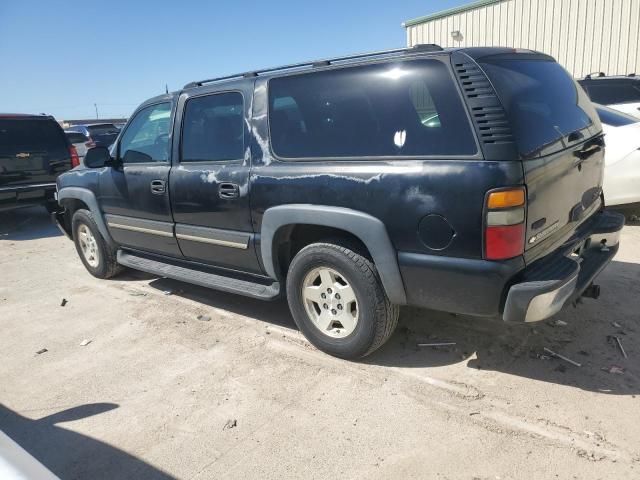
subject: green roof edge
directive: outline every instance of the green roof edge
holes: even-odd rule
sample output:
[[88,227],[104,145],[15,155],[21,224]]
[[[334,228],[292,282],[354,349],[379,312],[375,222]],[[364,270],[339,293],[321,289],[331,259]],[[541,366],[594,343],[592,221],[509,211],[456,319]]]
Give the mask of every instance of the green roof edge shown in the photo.
[[423,23],[470,10],[492,4],[501,2],[505,0],[479,0],[468,4],[457,7],[455,7],[445,10],[428,15],[412,19],[402,23],[403,28]]

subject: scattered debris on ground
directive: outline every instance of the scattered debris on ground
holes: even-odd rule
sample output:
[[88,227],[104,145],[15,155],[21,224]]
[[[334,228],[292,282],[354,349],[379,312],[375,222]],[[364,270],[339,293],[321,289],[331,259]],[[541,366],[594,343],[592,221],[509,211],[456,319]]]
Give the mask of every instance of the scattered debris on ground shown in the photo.
[[128,293],[130,294],[128,295],[133,296],[147,296],[147,293],[141,292],[137,292],[133,291]]
[[203,314],[196,316],[197,320],[204,321],[206,321],[207,322],[211,320],[211,317],[208,315],[201,315]]
[[622,344],[620,337],[611,335],[607,337],[608,342],[609,341],[614,341],[621,353],[624,358],[628,358],[628,356]]
[[612,374],[616,374],[620,375],[624,374],[625,370],[623,367],[616,365],[612,365],[609,367],[603,367],[602,370],[608,373]]
[[49,351],[47,350],[49,349],[43,348],[39,350],[35,353],[38,355],[42,354]]
[[167,295],[171,295],[173,294],[173,290],[165,290],[164,289],[163,294],[169,296]]
[[224,426],[222,430],[224,431],[225,430],[235,428],[237,425],[237,420],[235,419],[229,419]]
[[88,345],[93,342],[91,341],[93,340],[88,339],[84,339],[80,344],[80,346],[84,346],[83,347]]
[[567,357],[557,353],[551,350],[546,347],[543,347],[544,351],[553,357],[563,360],[577,367],[581,367],[583,365],[579,363],[572,360]]
[[420,347],[436,347],[455,346],[457,342],[440,342],[438,343],[418,343],[417,346]]
[[61,307],[65,307],[65,306],[68,302],[66,298],[63,298],[60,305]]

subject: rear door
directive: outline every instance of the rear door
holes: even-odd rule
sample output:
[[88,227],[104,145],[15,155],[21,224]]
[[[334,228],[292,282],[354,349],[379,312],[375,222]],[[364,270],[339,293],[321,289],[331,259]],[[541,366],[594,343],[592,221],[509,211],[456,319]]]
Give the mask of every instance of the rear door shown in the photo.
[[529,262],[551,251],[573,234],[576,228],[601,207],[601,198],[604,162],[604,143],[599,119],[590,101],[582,89],[561,66],[547,56],[530,54],[501,54],[480,59],[480,64],[493,84],[507,114],[522,160],[528,200],[525,258]]
[[249,208],[249,178],[250,172],[249,135],[247,118],[250,114],[252,91],[252,82],[243,82],[234,90],[183,93],[179,102],[178,117],[182,119],[176,134],[181,140],[174,148],[174,165],[170,179],[170,192],[177,239],[181,250],[187,258],[221,267],[256,273],[261,273],[254,246],[254,237]]

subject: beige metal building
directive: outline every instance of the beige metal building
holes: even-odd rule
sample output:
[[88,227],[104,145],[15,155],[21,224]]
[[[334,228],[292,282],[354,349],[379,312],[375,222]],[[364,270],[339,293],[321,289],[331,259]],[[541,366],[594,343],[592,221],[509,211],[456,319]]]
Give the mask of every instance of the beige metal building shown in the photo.
[[435,43],[445,47],[470,46],[504,46],[537,50],[551,55],[577,78],[592,72],[603,72],[608,75],[623,75],[640,72],[640,0],[481,0],[469,4],[405,22],[408,46],[423,43]]

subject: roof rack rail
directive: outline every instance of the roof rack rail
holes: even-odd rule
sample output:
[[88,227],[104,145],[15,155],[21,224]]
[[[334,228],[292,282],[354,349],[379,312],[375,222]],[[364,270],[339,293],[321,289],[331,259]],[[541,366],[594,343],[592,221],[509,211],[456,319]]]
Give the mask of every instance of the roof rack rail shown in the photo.
[[634,72],[632,73],[630,73],[626,76],[631,77],[636,77],[636,73]]
[[605,77],[605,73],[603,72],[594,72],[590,73],[585,76],[585,79],[592,79],[594,75],[598,77]]
[[391,55],[396,53],[427,52],[443,51],[444,49],[438,45],[434,44],[417,44],[416,46],[366,53],[356,54],[328,59],[297,63],[280,66],[220,77],[191,82],[185,85],[184,89],[197,87],[202,85],[234,79],[253,77],[267,73],[276,72],[306,68],[316,68],[330,65],[336,63],[352,60]]

